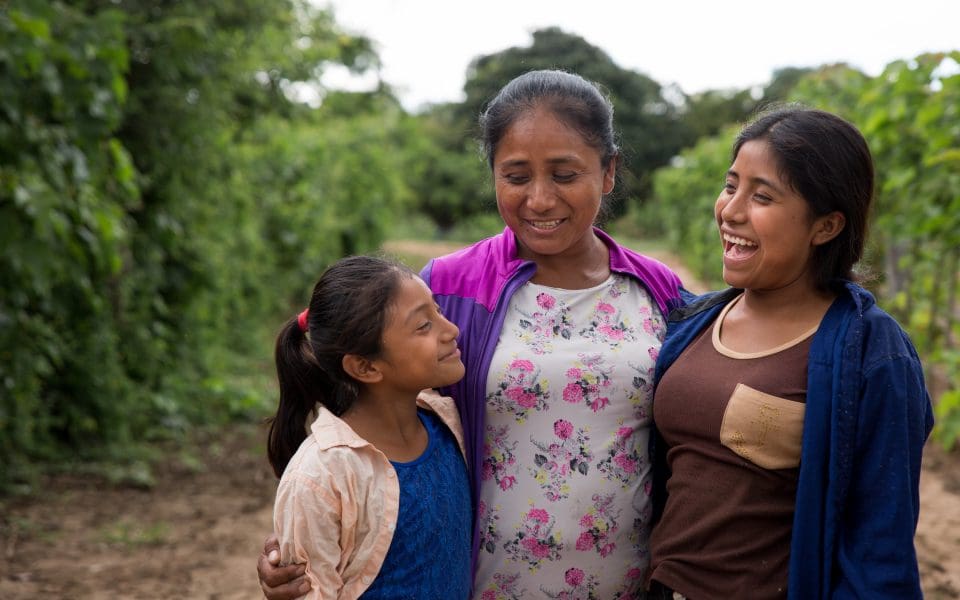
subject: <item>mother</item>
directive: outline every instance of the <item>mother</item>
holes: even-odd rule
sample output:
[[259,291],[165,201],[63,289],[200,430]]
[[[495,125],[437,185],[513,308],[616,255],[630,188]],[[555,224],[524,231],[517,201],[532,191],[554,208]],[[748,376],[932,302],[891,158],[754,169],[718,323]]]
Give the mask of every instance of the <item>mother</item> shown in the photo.
[[[422,272],[446,316],[461,329],[460,346],[468,374],[458,385],[441,391],[456,398],[465,431],[475,510],[474,544],[475,598],[546,598],[565,593],[605,598],[632,597],[641,590],[649,559],[651,466],[647,450],[650,432],[653,370],[665,332],[665,315],[682,300],[680,279],[662,264],[622,247],[594,225],[606,196],[613,190],[619,158],[611,104],[595,85],[571,73],[550,70],[529,72],[510,81],[487,106],[480,119],[482,145],[493,174],[498,210],[506,226],[503,232],[460,251],[431,261]],[[262,555],[258,566],[264,591],[270,599],[295,597],[300,580],[289,581],[293,567],[273,568]]]

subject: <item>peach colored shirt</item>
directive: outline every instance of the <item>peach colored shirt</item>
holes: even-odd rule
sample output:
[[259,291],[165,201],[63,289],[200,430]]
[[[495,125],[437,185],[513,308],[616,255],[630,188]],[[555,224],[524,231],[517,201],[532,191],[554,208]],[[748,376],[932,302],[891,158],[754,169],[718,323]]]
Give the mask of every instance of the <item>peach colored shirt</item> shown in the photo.
[[[281,559],[284,564],[305,563],[312,590],[304,598],[352,600],[359,597],[371,584],[377,576],[391,543],[398,516],[400,489],[395,470],[385,455],[371,444],[357,435],[345,422],[323,407],[318,407],[318,416],[311,426],[311,434],[304,440],[284,471],[278,487],[274,510],[274,527],[280,542]],[[453,433],[463,454],[463,432],[453,400],[426,389],[417,399],[418,406],[434,411]]]

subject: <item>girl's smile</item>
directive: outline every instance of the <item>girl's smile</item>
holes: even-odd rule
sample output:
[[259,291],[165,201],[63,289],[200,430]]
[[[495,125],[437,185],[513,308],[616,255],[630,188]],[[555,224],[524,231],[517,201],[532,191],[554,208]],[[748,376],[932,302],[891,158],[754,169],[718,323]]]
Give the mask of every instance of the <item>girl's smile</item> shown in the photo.
[[798,284],[804,289],[814,287],[811,259],[815,247],[829,239],[822,234],[826,217],[814,218],[808,203],[783,177],[766,141],[753,139],[742,146],[728,172],[724,186],[716,202],[715,212],[723,249],[723,277],[728,284],[738,288],[762,291],[785,289]]

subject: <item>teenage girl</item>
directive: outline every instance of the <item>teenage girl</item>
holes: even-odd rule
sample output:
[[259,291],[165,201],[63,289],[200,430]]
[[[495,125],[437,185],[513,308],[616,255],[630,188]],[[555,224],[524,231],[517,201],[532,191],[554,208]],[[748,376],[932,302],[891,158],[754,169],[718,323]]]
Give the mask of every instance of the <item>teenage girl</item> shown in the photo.
[[406,267],[378,258],[359,256],[342,259],[329,268],[315,285],[309,308],[285,325],[276,342],[276,363],[281,398],[268,435],[268,458],[280,480],[273,517],[283,563],[302,563],[311,586],[308,598],[366,598],[466,599],[470,590],[471,507],[462,444],[462,431],[452,399],[424,390],[452,384],[463,378],[464,368],[457,345],[458,328],[443,316],[424,282]]
[[828,112],[789,106],[760,116],[739,133],[715,208],[724,279],[730,289],[705,295],[669,315],[668,334],[657,364],[654,419],[662,441],[658,455],[669,467],[664,510],[651,538],[651,598],[736,598],[765,599],[922,598],[914,541],[919,508],[919,478],[923,446],[932,426],[932,411],[918,355],[904,331],[855,280],[853,268],[862,257],[874,184],[873,164],[866,141],[853,125]]

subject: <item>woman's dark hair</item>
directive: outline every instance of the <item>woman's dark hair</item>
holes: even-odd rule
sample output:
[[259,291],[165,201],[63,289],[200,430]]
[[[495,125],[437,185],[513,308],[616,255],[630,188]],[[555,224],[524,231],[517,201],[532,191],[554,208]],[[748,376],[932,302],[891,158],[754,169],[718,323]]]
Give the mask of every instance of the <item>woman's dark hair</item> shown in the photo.
[[276,415],[271,419],[268,437],[268,458],[278,478],[306,436],[307,419],[319,403],[339,417],[356,401],[361,385],[344,371],[342,361],[346,353],[374,359],[379,355],[388,311],[403,278],[416,277],[408,267],[387,259],[367,256],[355,256],[341,259],[327,269],[315,285],[308,309],[306,333],[301,330],[296,316],[283,326],[276,340],[275,357],[280,396]]
[[814,219],[838,210],[845,218],[845,226],[837,237],[816,248],[812,258],[816,285],[822,289],[828,289],[840,280],[854,280],[853,267],[863,256],[870,208],[874,190],[874,166],[869,148],[863,136],[855,126],[838,116],[824,111],[796,106],[780,106],[762,114],[742,130],[733,145],[732,156],[734,161],[745,142],[761,140],[767,143],[778,164],[779,174],[791,188],[808,202]]
[[612,161],[619,163],[619,148],[613,122],[613,105],[595,84],[578,75],[558,70],[537,70],[525,73],[508,82],[488,104],[479,117],[479,137],[483,153],[491,170],[498,145],[509,128],[517,119],[538,106],[545,106],[562,122],[579,133],[587,144],[596,149],[600,155],[602,168],[607,168]]

